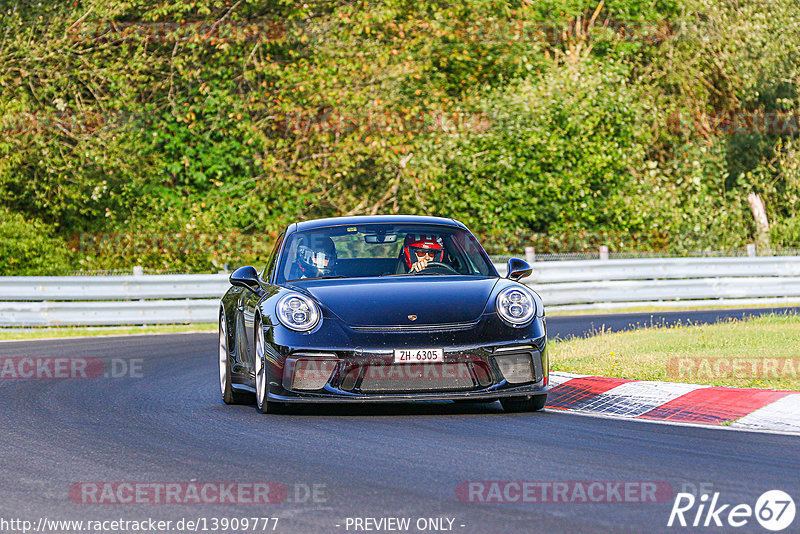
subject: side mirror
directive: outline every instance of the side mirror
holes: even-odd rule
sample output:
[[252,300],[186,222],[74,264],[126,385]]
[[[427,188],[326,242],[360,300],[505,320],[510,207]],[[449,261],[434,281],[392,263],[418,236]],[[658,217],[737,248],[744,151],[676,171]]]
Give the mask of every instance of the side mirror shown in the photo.
[[516,258],[512,258],[508,260],[507,269],[507,279],[517,281],[532,274],[532,268],[526,261]]
[[229,280],[232,285],[247,288],[257,293],[261,291],[261,286],[257,271],[253,266],[244,266],[236,270],[230,275]]

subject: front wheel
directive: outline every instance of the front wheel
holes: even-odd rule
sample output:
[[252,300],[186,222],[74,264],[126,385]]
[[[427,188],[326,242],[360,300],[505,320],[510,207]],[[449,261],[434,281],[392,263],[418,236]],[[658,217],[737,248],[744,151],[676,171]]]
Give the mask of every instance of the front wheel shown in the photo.
[[545,406],[547,397],[546,393],[541,395],[537,395],[520,397],[512,397],[499,399],[505,412],[529,412],[542,410]]
[[260,317],[255,324],[255,359],[254,357],[256,396],[256,402],[258,410],[263,414],[280,412],[281,406],[277,403],[269,401],[267,391],[268,387],[266,354],[264,334]]
[[220,312],[219,333],[218,360],[218,366],[220,389],[223,400],[226,404],[242,404],[250,402],[251,397],[245,392],[238,391],[233,388],[231,382],[231,370],[230,353],[228,346],[227,323],[225,317],[224,312]]

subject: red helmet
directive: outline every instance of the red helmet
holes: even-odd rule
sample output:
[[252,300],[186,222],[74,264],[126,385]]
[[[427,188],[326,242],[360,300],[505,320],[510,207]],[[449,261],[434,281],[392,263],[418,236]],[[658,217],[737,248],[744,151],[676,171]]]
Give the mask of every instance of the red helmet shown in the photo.
[[404,241],[403,248],[403,257],[407,267],[410,268],[417,260],[417,252],[421,253],[431,253],[434,258],[430,261],[442,262],[444,255],[444,248],[439,237],[429,234],[425,235],[421,234],[407,234]]

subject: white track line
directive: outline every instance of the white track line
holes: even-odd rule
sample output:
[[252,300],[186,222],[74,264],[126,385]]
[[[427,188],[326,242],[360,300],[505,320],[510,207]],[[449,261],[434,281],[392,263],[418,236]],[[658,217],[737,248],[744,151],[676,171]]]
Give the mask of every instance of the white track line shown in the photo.
[[599,395],[590,401],[579,406],[579,411],[588,411],[629,418],[636,417],[694,390],[707,387],[701,385],[648,381],[636,381],[622,384]]
[[568,416],[578,416],[622,420],[637,423],[676,426],[700,428],[708,430],[713,430],[737,432],[744,432],[774,434],[779,435],[788,435],[796,437],[800,436],[797,431],[781,430],[766,428],[733,428],[732,426],[718,425],[677,421],[634,418],[627,418],[614,415],[595,412],[587,412],[572,410],[550,409],[546,408],[543,412],[553,414],[562,414]]
[[732,423],[730,427],[752,430],[760,430],[765,429],[789,432],[800,433],[800,393],[786,396],[771,403],[751,413]]
[[[800,434],[800,393],[788,395],[753,412],[728,425],[719,425],[661,420],[637,419],[638,416],[692,391],[712,386],[704,385],[651,381],[634,381],[621,384],[599,395],[576,408],[565,410],[551,409],[547,411],[593,416],[641,421],[663,424],[732,430],[796,435]],[[574,378],[589,376],[562,372],[551,372],[549,381],[552,388],[563,384]]]
[[552,372],[552,370],[549,374],[549,384],[552,388],[560,385],[574,378],[586,377],[590,375],[585,375],[563,372]]

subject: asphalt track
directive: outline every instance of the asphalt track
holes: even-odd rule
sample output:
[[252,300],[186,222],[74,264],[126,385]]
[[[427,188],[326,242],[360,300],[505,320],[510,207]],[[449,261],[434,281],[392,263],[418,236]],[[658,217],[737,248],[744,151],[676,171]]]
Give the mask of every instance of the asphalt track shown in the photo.
[[[77,380],[0,380],[0,519],[148,519],[279,517],[276,532],[348,532],[346,518],[409,517],[413,533],[418,518],[451,518],[453,532],[668,532],[682,529],[666,528],[673,500],[655,503],[563,503],[513,502],[485,504],[459,500],[458,485],[470,481],[666,481],[676,492],[700,487],[720,494],[719,503],[753,504],[766,490],[783,489],[800,504],[800,440],[791,436],[599,418],[549,411],[532,414],[503,414],[498,402],[490,405],[441,403],[347,407],[311,407],[289,414],[261,416],[253,406],[225,406],[218,396],[215,334],[185,334],[0,343],[0,357],[75,356],[101,359],[109,370],[113,360],[142,365],[131,376]],[[79,482],[190,482],[278,482],[287,488],[287,501],[273,504],[81,504],[70,500],[69,488]],[[614,321],[613,329],[650,319],[650,313],[645,317],[552,317],[549,322],[550,336],[566,337]],[[670,312],[668,320],[698,321],[742,312]],[[735,532],[765,532],[754,519]],[[318,484],[317,499],[306,499],[306,488]]]

